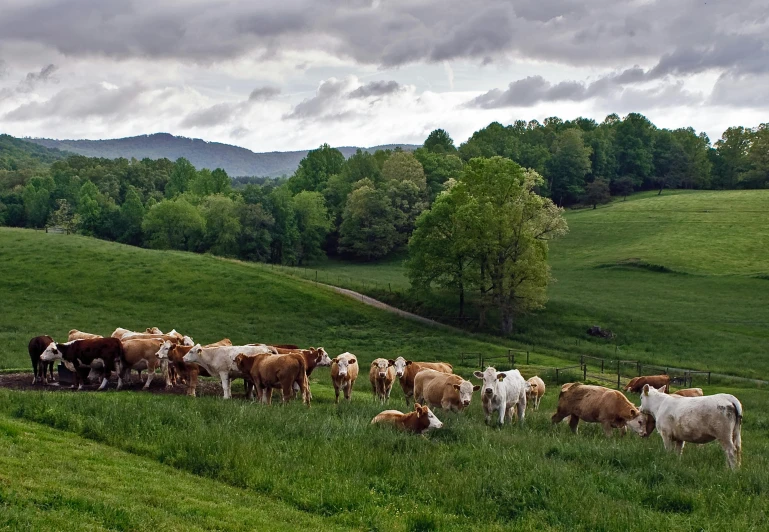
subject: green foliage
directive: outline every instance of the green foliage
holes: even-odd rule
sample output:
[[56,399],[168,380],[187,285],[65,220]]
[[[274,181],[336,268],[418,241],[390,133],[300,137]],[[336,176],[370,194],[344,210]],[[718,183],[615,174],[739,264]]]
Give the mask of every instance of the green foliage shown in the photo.
[[297,261],[297,248],[300,236],[291,193],[286,185],[274,189],[269,196],[272,217],[274,221],[272,226],[271,253],[271,261],[280,264],[294,265]]
[[100,204],[101,194],[94,184],[90,181],[85,181],[80,189],[78,201],[77,214],[79,218],[79,228],[82,233],[86,235],[93,236],[99,232],[102,224],[102,209]]
[[197,177],[197,172],[192,164],[186,158],[179,158],[173,165],[169,180],[165,188],[165,196],[168,198],[173,198],[187,191],[190,185]]
[[651,177],[654,169],[654,156],[653,152],[655,127],[645,116],[635,113],[631,113],[623,120],[619,121],[614,125],[615,131],[615,146],[619,175],[631,176],[639,184]]
[[585,202],[590,205],[595,209],[598,204],[604,204],[609,202],[611,198],[609,183],[605,180],[601,179],[597,179],[586,186],[585,197]]
[[54,187],[53,180],[49,177],[44,178],[36,177],[31,179],[25,188],[23,194],[24,214],[26,221],[27,227],[39,228],[44,226],[51,209],[51,191]]
[[57,209],[51,213],[48,219],[47,227],[59,227],[64,229],[68,232],[74,232],[79,224],[79,220],[76,214],[72,211],[71,207],[66,199],[56,199]]
[[420,148],[414,151],[414,156],[421,164],[425,172],[427,189],[430,202],[434,201],[437,196],[443,189],[444,184],[451,179],[457,180],[461,174],[463,166],[462,160],[456,154],[450,154],[434,153],[424,148]]
[[235,256],[238,251],[238,241],[241,231],[240,212],[240,205],[227,196],[218,194],[206,197],[201,206],[201,213],[205,222],[205,229],[204,246],[214,254],[224,256]]
[[343,214],[340,230],[339,251],[367,260],[383,257],[395,248],[398,242],[398,234],[395,226],[398,216],[385,191],[376,188],[371,180],[363,180],[356,183],[355,188],[348,197]]
[[436,129],[429,134],[423,145],[425,150],[432,153],[443,154],[450,154],[456,152],[453,140],[445,130],[441,129]]
[[145,213],[145,209],[143,205],[137,189],[130,184],[125,196],[125,200],[120,209],[120,214],[119,241],[133,245],[140,245],[142,238],[142,224]]
[[584,144],[582,130],[572,128],[565,131],[557,137],[553,144],[553,153],[547,164],[547,179],[551,197],[560,204],[571,204],[581,197],[584,191],[585,176],[590,172],[591,164],[590,156],[592,149]]
[[146,243],[150,247],[156,249],[174,249],[190,251],[196,251],[201,244],[205,231],[205,220],[198,209],[185,200],[180,198],[173,200],[165,200],[149,208],[142,225]]
[[240,216],[241,232],[238,239],[238,253],[241,258],[253,261],[268,262],[271,257],[272,228],[275,222],[273,216],[259,203],[255,204],[245,203],[240,206]]
[[325,189],[328,179],[333,175],[340,173],[345,162],[345,158],[339,150],[332,148],[327,144],[323,144],[318,149],[312,150],[301,161],[298,168],[292,177],[289,179],[288,184],[290,191],[295,194],[304,190],[321,192]]
[[331,227],[331,224],[323,195],[318,192],[303,191],[293,197],[293,206],[296,214],[297,226],[299,233],[299,248],[297,254],[298,264],[302,265],[306,263],[323,257],[324,253],[321,247]]
[[421,164],[412,153],[403,151],[393,153],[384,164],[382,171],[382,175],[385,182],[411,182],[422,192],[426,191],[427,184],[424,170]]

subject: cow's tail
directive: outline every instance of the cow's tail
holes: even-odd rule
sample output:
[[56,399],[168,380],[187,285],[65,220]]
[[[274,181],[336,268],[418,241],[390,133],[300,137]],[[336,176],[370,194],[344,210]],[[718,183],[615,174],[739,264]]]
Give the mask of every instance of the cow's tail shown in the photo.
[[299,383],[302,395],[303,402],[310,408],[311,394],[309,386],[309,381],[307,375],[307,370],[306,363],[303,357],[300,356],[300,368]]
[[[122,341],[119,338],[117,341],[118,350],[118,356],[115,361],[115,369],[118,379],[119,384],[121,384],[124,376],[123,374],[128,366],[126,358],[125,351]],[[109,378],[109,371],[105,369],[107,374],[106,377]]]
[[743,412],[741,403],[736,398],[732,396],[731,401],[735,409],[736,419],[732,431],[732,441],[735,448],[735,453],[737,457],[738,465],[741,459],[741,428],[743,417]]

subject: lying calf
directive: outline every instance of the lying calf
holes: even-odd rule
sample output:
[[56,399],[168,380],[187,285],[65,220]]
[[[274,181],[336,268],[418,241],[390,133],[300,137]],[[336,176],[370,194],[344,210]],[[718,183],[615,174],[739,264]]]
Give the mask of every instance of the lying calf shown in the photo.
[[371,424],[389,424],[399,429],[420,434],[432,429],[439,429],[444,425],[432,412],[428,407],[415,403],[415,410],[406,414],[396,410],[387,410],[380,413],[372,419]]

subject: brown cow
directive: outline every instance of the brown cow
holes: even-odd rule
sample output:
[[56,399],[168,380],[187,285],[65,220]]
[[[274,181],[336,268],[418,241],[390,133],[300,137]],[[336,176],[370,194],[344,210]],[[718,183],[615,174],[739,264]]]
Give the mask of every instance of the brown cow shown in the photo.
[[335,403],[338,404],[339,399],[340,389],[343,390],[345,399],[351,401],[351,393],[354,383],[358,376],[359,372],[359,365],[355,356],[351,353],[345,352],[332,360],[331,371],[331,377],[335,392]]
[[534,376],[527,380],[526,394],[527,406],[532,403],[534,406],[534,410],[537,411],[542,398],[545,394],[546,388],[544,383],[540,377]]
[[423,406],[416,402],[414,406],[414,411],[405,414],[397,410],[386,410],[377,415],[372,419],[371,424],[388,424],[402,430],[421,434],[431,429],[440,429],[443,425],[427,406]]
[[565,417],[571,416],[569,424],[572,431],[576,434],[580,420],[601,423],[606,436],[611,437],[613,428],[619,428],[621,433],[625,435],[627,425],[640,435],[644,436],[646,419],[641,414],[640,410],[619,391],[603,387],[578,383],[568,383],[563,385],[559,397],[557,411],[552,417],[552,422],[556,424],[561,422]]
[[33,385],[40,381],[47,386],[48,380],[47,374],[49,373],[52,381],[54,377],[53,369],[54,365],[53,361],[47,362],[40,361],[40,356],[53,341],[50,336],[44,335],[32,338],[28,345],[28,351],[30,356],[33,369]]
[[[77,368],[82,366],[90,367],[94,360],[101,359],[104,364],[105,376],[98,390],[104,390],[109,382],[107,378],[115,369],[119,370],[124,360],[123,346],[120,340],[116,338],[99,338],[82,340],[58,344],[52,341],[41,355],[40,359],[47,362],[59,359],[70,362]],[[78,389],[82,389],[83,381],[83,376],[80,371],[75,371],[75,384]],[[122,379],[118,370],[118,390],[122,387]]]
[[103,336],[86,332],[80,331],[76,329],[73,329],[69,331],[68,337],[68,341],[87,339],[102,338]]
[[691,388],[687,389],[682,389],[675,392],[672,395],[687,397],[702,397],[704,394],[702,388]]
[[404,394],[407,406],[414,392],[414,379],[417,373],[423,369],[431,369],[449,374],[453,373],[453,369],[452,365],[447,363],[419,362],[415,362],[399,357],[397,359],[388,361],[395,369],[396,374]]
[[480,387],[469,382],[457,375],[445,373],[429,369],[423,369],[415,376],[414,385],[414,398],[415,402],[458,412],[469,406],[474,391],[478,391]]
[[124,363],[121,371],[123,380],[129,383],[130,377],[130,372],[132,369],[138,371],[140,381],[142,371],[147,370],[148,374],[143,389],[148,389],[155,374],[156,369],[162,364],[156,354],[165,341],[158,339],[131,339],[122,341],[124,352]]
[[377,358],[371,363],[370,372],[370,381],[374,397],[382,402],[389,400],[392,388],[395,378],[395,370],[393,366],[387,359],[381,358]]
[[646,383],[658,389],[664,386],[669,394],[670,376],[662,374],[664,375],[647,376],[643,376],[632,378],[623,390],[635,393],[640,393]]
[[268,353],[254,355],[239,354],[235,358],[235,363],[244,375],[249,375],[257,390],[260,401],[266,404],[272,404],[272,389],[280,387],[282,391],[284,403],[288,402],[293,394],[293,384],[297,381],[301,383],[300,387],[304,403],[309,407],[310,403],[309,386],[307,378],[304,357],[298,354],[280,355],[275,355]]

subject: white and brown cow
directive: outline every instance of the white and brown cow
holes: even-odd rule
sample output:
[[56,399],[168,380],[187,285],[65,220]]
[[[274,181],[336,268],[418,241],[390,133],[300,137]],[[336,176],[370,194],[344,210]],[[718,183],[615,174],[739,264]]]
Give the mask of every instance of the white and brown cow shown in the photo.
[[429,369],[423,369],[415,376],[414,395],[415,402],[458,412],[469,406],[471,402],[473,392],[479,390],[481,386],[475,385],[457,375],[445,373]]
[[394,360],[389,360],[395,369],[396,376],[403,391],[407,406],[414,393],[414,378],[422,369],[430,369],[449,374],[453,373],[453,368],[451,364],[439,362],[416,362],[408,360],[401,356]]
[[371,424],[384,424],[389,425],[404,431],[422,434],[429,430],[442,428],[443,424],[428,407],[415,402],[414,411],[407,413],[403,413],[397,410],[387,410],[380,413],[372,419]]
[[538,410],[541,399],[544,395],[546,390],[545,384],[539,376],[534,376],[527,380],[526,394],[527,398],[527,406],[532,403],[536,412]]
[[198,364],[212,376],[219,376],[222,386],[224,398],[229,400],[232,396],[231,391],[231,383],[232,379],[245,377],[235,363],[235,358],[238,354],[253,355],[265,353],[270,353],[274,350],[266,345],[225,346],[206,348],[197,343],[183,357],[184,362]]
[[370,371],[370,381],[374,397],[384,403],[389,400],[395,377],[395,370],[392,364],[386,359],[382,358],[378,358],[371,362]]
[[335,392],[335,403],[339,402],[340,389],[343,391],[345,399],[351,401],[351,394],[353,386],[359,374],[359,369],[356,356],[348,352],[344,352],[332,360],[331,371],[331,377]]

